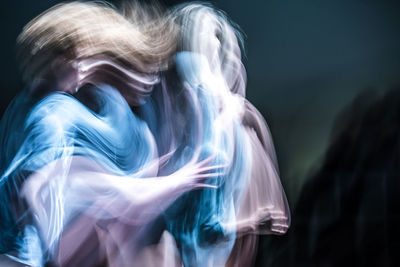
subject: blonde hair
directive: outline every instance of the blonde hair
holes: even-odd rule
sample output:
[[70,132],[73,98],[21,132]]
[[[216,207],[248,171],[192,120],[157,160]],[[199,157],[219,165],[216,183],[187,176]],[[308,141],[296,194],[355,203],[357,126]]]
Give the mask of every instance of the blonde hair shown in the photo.
[[[17,40],[18,56],[24,80],[28,82],[38,77],[47,69],[49,63],[56,57],[62,56],[69,60],[78,60],[85,59],[99,55],[106,56],[109,60],[126,68],[143,73],[154,73],[160,69],[175,51],[175,47],[177,31],[173,22],[164,19],[159,8],[142,5],[137,3],[124,5],[121,14],[113,7],[101,2],[90,3],[72,2],[58,4],[40,15],[26,25]],[[141,15],[141,19],[134,19],[137,15]]]

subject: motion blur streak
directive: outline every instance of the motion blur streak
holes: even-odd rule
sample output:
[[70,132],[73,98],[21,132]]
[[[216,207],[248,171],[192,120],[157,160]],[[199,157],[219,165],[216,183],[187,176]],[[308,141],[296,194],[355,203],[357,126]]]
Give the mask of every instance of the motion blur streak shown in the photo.
[[14,261],[33,266],[53,265],[58,266],[242,266],[253,265],[257,244],[257,234],[284,234],[291,223],[287,201],[280,183],[274,148],[267,125],[258,111],[245,98],[246,75],[241,59],[241,35],[223,13],[203,4],[186,4],[167,10],[156,4],[146,5],[128,1],[117,9],[105,3],[72,3],[55,6],[30,22],[18,38],[18,57],[27,87],[10,104],[1,122],[0,251]]

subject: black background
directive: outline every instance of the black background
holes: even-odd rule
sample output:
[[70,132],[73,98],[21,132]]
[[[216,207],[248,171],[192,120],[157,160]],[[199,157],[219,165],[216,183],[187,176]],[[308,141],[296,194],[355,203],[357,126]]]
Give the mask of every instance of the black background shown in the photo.
[[[345,263],[356,265],[392,266],[398,262],[396,252],[400,245],[396,235],[400,216],[397,206],[399,152],[398,109],[400,103],[397,86],[400,81],[400,5],[397,1],[374,0],[356,1],[289,1],[285,0],[263,1],[220,0],[210,2],[225,11],[231,19],[239,25],[245,34],[245,52],[244,60],[248,77],[247,97],[260,111],[268,122],[274,139],[280,167],[281,177],[293,214],[293,227],[285,237],[265,237],[261,239],[257,266],[341,266]],[[45,10],[62,1],[40,0],[2,1],[1,12],[1,38],[0,112],[3,113],[11,99],[23,86],[15,58],[15,40],[25,24]],[[168,7],[183,1],[161,1]]]

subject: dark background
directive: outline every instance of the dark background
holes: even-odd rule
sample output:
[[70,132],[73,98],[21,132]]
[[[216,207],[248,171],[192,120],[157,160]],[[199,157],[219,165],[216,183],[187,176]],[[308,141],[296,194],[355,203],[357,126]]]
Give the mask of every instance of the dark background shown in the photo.
[[[396,193],[400,190],[398,179],[399,154],[399,112],[400,100],[397,86],[400,82],[400,3],[396,1],[375,0],[353,1],[261,1],[222,0],[210,2],[226,12],[231,19],[239,25],[245,34],[245,53],[244,60],[248,77],[247,97],[257,107],[267,120],[274,139],[280,167],[281,177],[292,211],[292,227],[285,237],[262,237],[256,266],[343,266],[348,263],[358,266],[395,266],[398,260],[397,251],[400,247],[397,231],[400,213],[397,207],[400,200]],[[0,108],[1,115],[13,96],[23,88],[15,58],[15,40],[25,24],[42,12],[60,1],[42,0],[4,1],[0,10],[2,31],[1,43]],[[183,1],[160,1],[169,6]]]

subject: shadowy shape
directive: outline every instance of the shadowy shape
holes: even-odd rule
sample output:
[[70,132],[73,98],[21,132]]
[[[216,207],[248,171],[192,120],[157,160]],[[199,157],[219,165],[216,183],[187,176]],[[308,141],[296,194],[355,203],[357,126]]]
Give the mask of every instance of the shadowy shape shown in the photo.
[[337,118],[333,128],[331,144],[327,150],[320,168],[303,187],[292,217],[292,227],[286,237],[264,239],[260,245],[257,266],[400,266],[400,256],[398,252],[400,233],[397,229],[400,224],[400,182],[399,178],[400,154],[400,88],[394,88],[381,96],[369,91],[361,94]]

